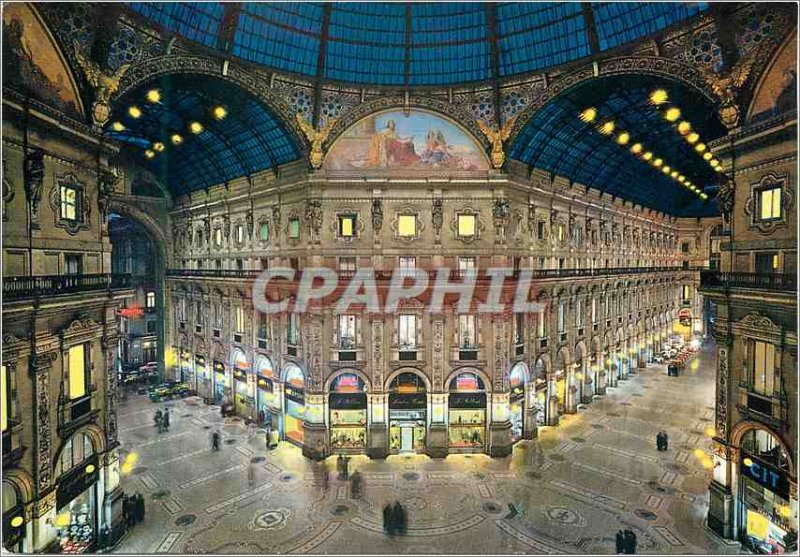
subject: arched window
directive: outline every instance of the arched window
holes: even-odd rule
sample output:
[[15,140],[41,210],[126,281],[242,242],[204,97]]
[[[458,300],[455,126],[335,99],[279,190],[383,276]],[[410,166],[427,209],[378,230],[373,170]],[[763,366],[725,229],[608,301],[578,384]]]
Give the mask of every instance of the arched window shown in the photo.
[[56,478],[71,471],[79,466],[94,454],[94,450],[90,437],[84,433],[76,433],[73,437],[68,440],[63,449],[58,463],[56,467]]
[[2,481],[2,505],[3,515],[12,510],[20,504],[19,495],[14,484],[6,480]]
[[303,388],[304,386],[304,375],[301,369],[297,365],[293,364],[287,364],[284,374],[284,383],[292,385],[296,387]]
[[788,456],[783,449],[779,441],[769,432],[763,429],[753,429],[744,434],[741,441],[741,447],[742,451],[760,459],[780,469],[788,470]]

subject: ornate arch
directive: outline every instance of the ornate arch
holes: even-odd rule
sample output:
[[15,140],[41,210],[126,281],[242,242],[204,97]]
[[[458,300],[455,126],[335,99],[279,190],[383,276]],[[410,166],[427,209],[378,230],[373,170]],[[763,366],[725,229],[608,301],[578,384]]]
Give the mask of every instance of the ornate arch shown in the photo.
[[132,219],[142,226],[149,232],[154,243],[162,266],[166,267],[172,259],[172,242],[168,241],[168,236],[165,229],[157,219],[134,203],[134,201],[126,196],[116,195],[112,195],[109,199],[108,211],[118,213]]
[[404,373],[412,373],[420,377],[423,381],[426,387],[426,392],[432,392],[432,386],[430,380],[423,371],[413,367],[402,367],[388,375],[384,382],[384,392],[389,392],[389,388],[393,380],[400,375]]
[[524,110],[516,116],[507,144],[511,145],[534,114],[550,101],[567,90],[597,78],[619,75],[651,75],[683,83],[701,94],[713,102],[718,100],[700,72],[694,67],[672,59],[652,56],[622,56],[588,63],[554,81]]
[[567,368],[572,362],[572,355],[569,350],[567,346],[563,346],[558,352],[556,356],[556,362],[562,360],[564,364],[564,372]]
[[67,439],[63,439],[54,457],[53,462],[54,470],[61,458],[62,453],[67,443],[80,434],[85,434],[91,442],[94,454],[101,455],[105,452],[105,441],[103,432],[101,428],[94,424],[87,424],[74,431]]
[[506,378],[510,377],[512,371],[518,367],[523,370],[523,375],[525,384],[531,381],[531,374],[530,370],[528,366],[525,362],[521,361],[515,363],[509,367],[505,374]]
[[4,469],[2,478],[3,482],[8,482],[13,486],[17,493],[19,501],[23,505],[31,502],[34,496],[35,490],[33,478],[29,472],[21,468],[13,468],[8,470]]
[[231,61],[204,56],[184,54],[170,54],[146,59],[130,67],[120,81],[119,87],[112,99],[115,102],[129,92],[157,77],[173,74],[191,74],[205,76],[212,76],[232,84],[252,95],[270,109],[290,133],[297,146],[307,147],[306,140],[291,108],[284,98],[275,92],[264,79]]
[[730,445],[741,451],[741,441],[745,433],[755,430],[763,430],[769,433],[772,437],[776,439],[787,456],[790,475],[794,478],[796,477],[794,455],[785,441],[777,432],[767,425],[759,422],[745,421],[741,421],[732,428],[729,435]]
[[477,122],[471,112],[456,105],[439,99],[418,94],[411,94],[407,99],[402,95],[391,95],[381,96],[358,105],[338,119],[332,128],[324,144],[326,152],[339,137],[351,127],[369,115],[392,109],[403,110],[414,108],[443,116],[471,135],[478,145],[482,146],[485,153],[492,147],[479,128]]
[[372,384],[367,376],[362,372],[354,368],[343,368],[337,370],[329,375],[324,384],[323,394],[327,395],[330,394],[330,386],[336,378],[344,374],[350,374],[358,376],[363,382],[367,392],[372,392]]

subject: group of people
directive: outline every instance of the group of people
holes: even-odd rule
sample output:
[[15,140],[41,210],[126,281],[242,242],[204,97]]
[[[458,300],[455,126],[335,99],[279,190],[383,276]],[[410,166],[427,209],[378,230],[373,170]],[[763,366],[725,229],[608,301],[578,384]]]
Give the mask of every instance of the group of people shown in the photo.
[[165,408],[163,412],[159,409],[155,412],[154,420],[155,424],[158,429],[159,434],[163,433],[169,430],[170,424],[170,417],[169,408]]
[[616,543],[616,554],[635,554],[637,546],[637,537],[635,533],[628,529],[623,530],[618,530],[615,537]]
[[387,503],[383,509],[383,521],[384,531],[390,536],[394,536],[396,533],[402,535],[406,533],[407,525],[407,513],[405,508],[401,505],[399,501],[395,501],[394,505]]
[[122,503],[122,515],[126,526],[130,527],[144,520],[145,512],[145,504],[143,496],[137,492],[131,496],[124,495]]
[[339,479],[347,480],[349,477],[349,469],[350,457],[340,453],[337,457],[337,470]]
[[664,430],[660,430],[656,436],[656,442],[657,450],[662,451],[666,451],[668,448],[668,433]]

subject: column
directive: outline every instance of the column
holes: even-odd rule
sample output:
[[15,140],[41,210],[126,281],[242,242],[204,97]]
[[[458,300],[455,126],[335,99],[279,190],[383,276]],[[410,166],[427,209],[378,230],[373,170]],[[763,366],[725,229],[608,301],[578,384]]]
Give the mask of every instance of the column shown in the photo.
[[728,381],[731,353],[731,339],[724,333],[720,335],[715,334],[717,342],[717,380],[716,393],[715,436],[712,448],[714,464],[713,475],[709,488],[709,509],[707,517],[708,526],[722,537],[731,538],[735,537],[734,504],[733,487],[735,483],[737,456],[727,444],[728,426]]
[[558,401],[556,383],[556,374],[550,370],[546,375],[547,385],[547,393],[546,398],[547,402],[546,413],[546,419],[545,423],[549,426],[553,426],[558,425],[559,421],[558,405]]
[[[54,525],[56,514],[56,491],[54,483],[52,464],[52,452],[53,446],[51,420],[50,381],[53,363],[58,359],[58,350],[40,351],[31,357],[30,364],[31,377],[33,381],[34,403],[33,419],[35,424],[33,453],[35,486],[36,492],[32,518],[33,526],[33,537],[32,544],[34,552],[45,552],[56,539],[56,530]],[[57,348],[56,343],[49,343],[51,348]]]
[[508,391],[497,393],[487,394],[487,420],[491,420],[488,426],[488,451],[490,456],[501,457],[508,456],[512,453],[511,430],[511,425],[509,413],[509,408],[510,400]]
[[578,390],[575,384],[576,379],[575,374],[576,364],[567,363],[565,373],[565,413],[572,414],[577,413],[577,402]]
[[382,393],[370,393],[368,396],[368,410],[370,415],[367,454],[370,458],[385,458],[388,454],[388,394]]
[[538,420],[537,422],[538,412],[534,407],[535,399],[535,387],[534,382],[530,381],[525,384],[524,389],[525,390],[523,424],[523,439],[535,439],[538,435]]
[[595,394],[602,396],[606,394],[606,391],[608,379],[608,375],[606,370],[604,354],[602,353],[597,353],[593,361],[592,370],[596,377],[595,386]]

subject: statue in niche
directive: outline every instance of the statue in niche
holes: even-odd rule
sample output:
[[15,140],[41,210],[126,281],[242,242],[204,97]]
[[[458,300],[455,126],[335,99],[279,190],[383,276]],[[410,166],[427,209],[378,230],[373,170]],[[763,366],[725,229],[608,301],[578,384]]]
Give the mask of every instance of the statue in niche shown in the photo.
[[25,177],[25,187],[26,193],[31,210],[31,221],[33,226],[38,228],[38,210],[42,195],[45,170],[44,159],[44,151],[40,149],[34,149],[26,154],[24,163]]
[[372,222],[373,230],[377,233],[381,231],[383,223],[383,216],[382,203],[381,199],[377,198],[373,199],[372,206]]
[[438,197],[434,199],[432,210],[432,224],[434,228],[437,237],[440,233],[443,223],[443,200]]

